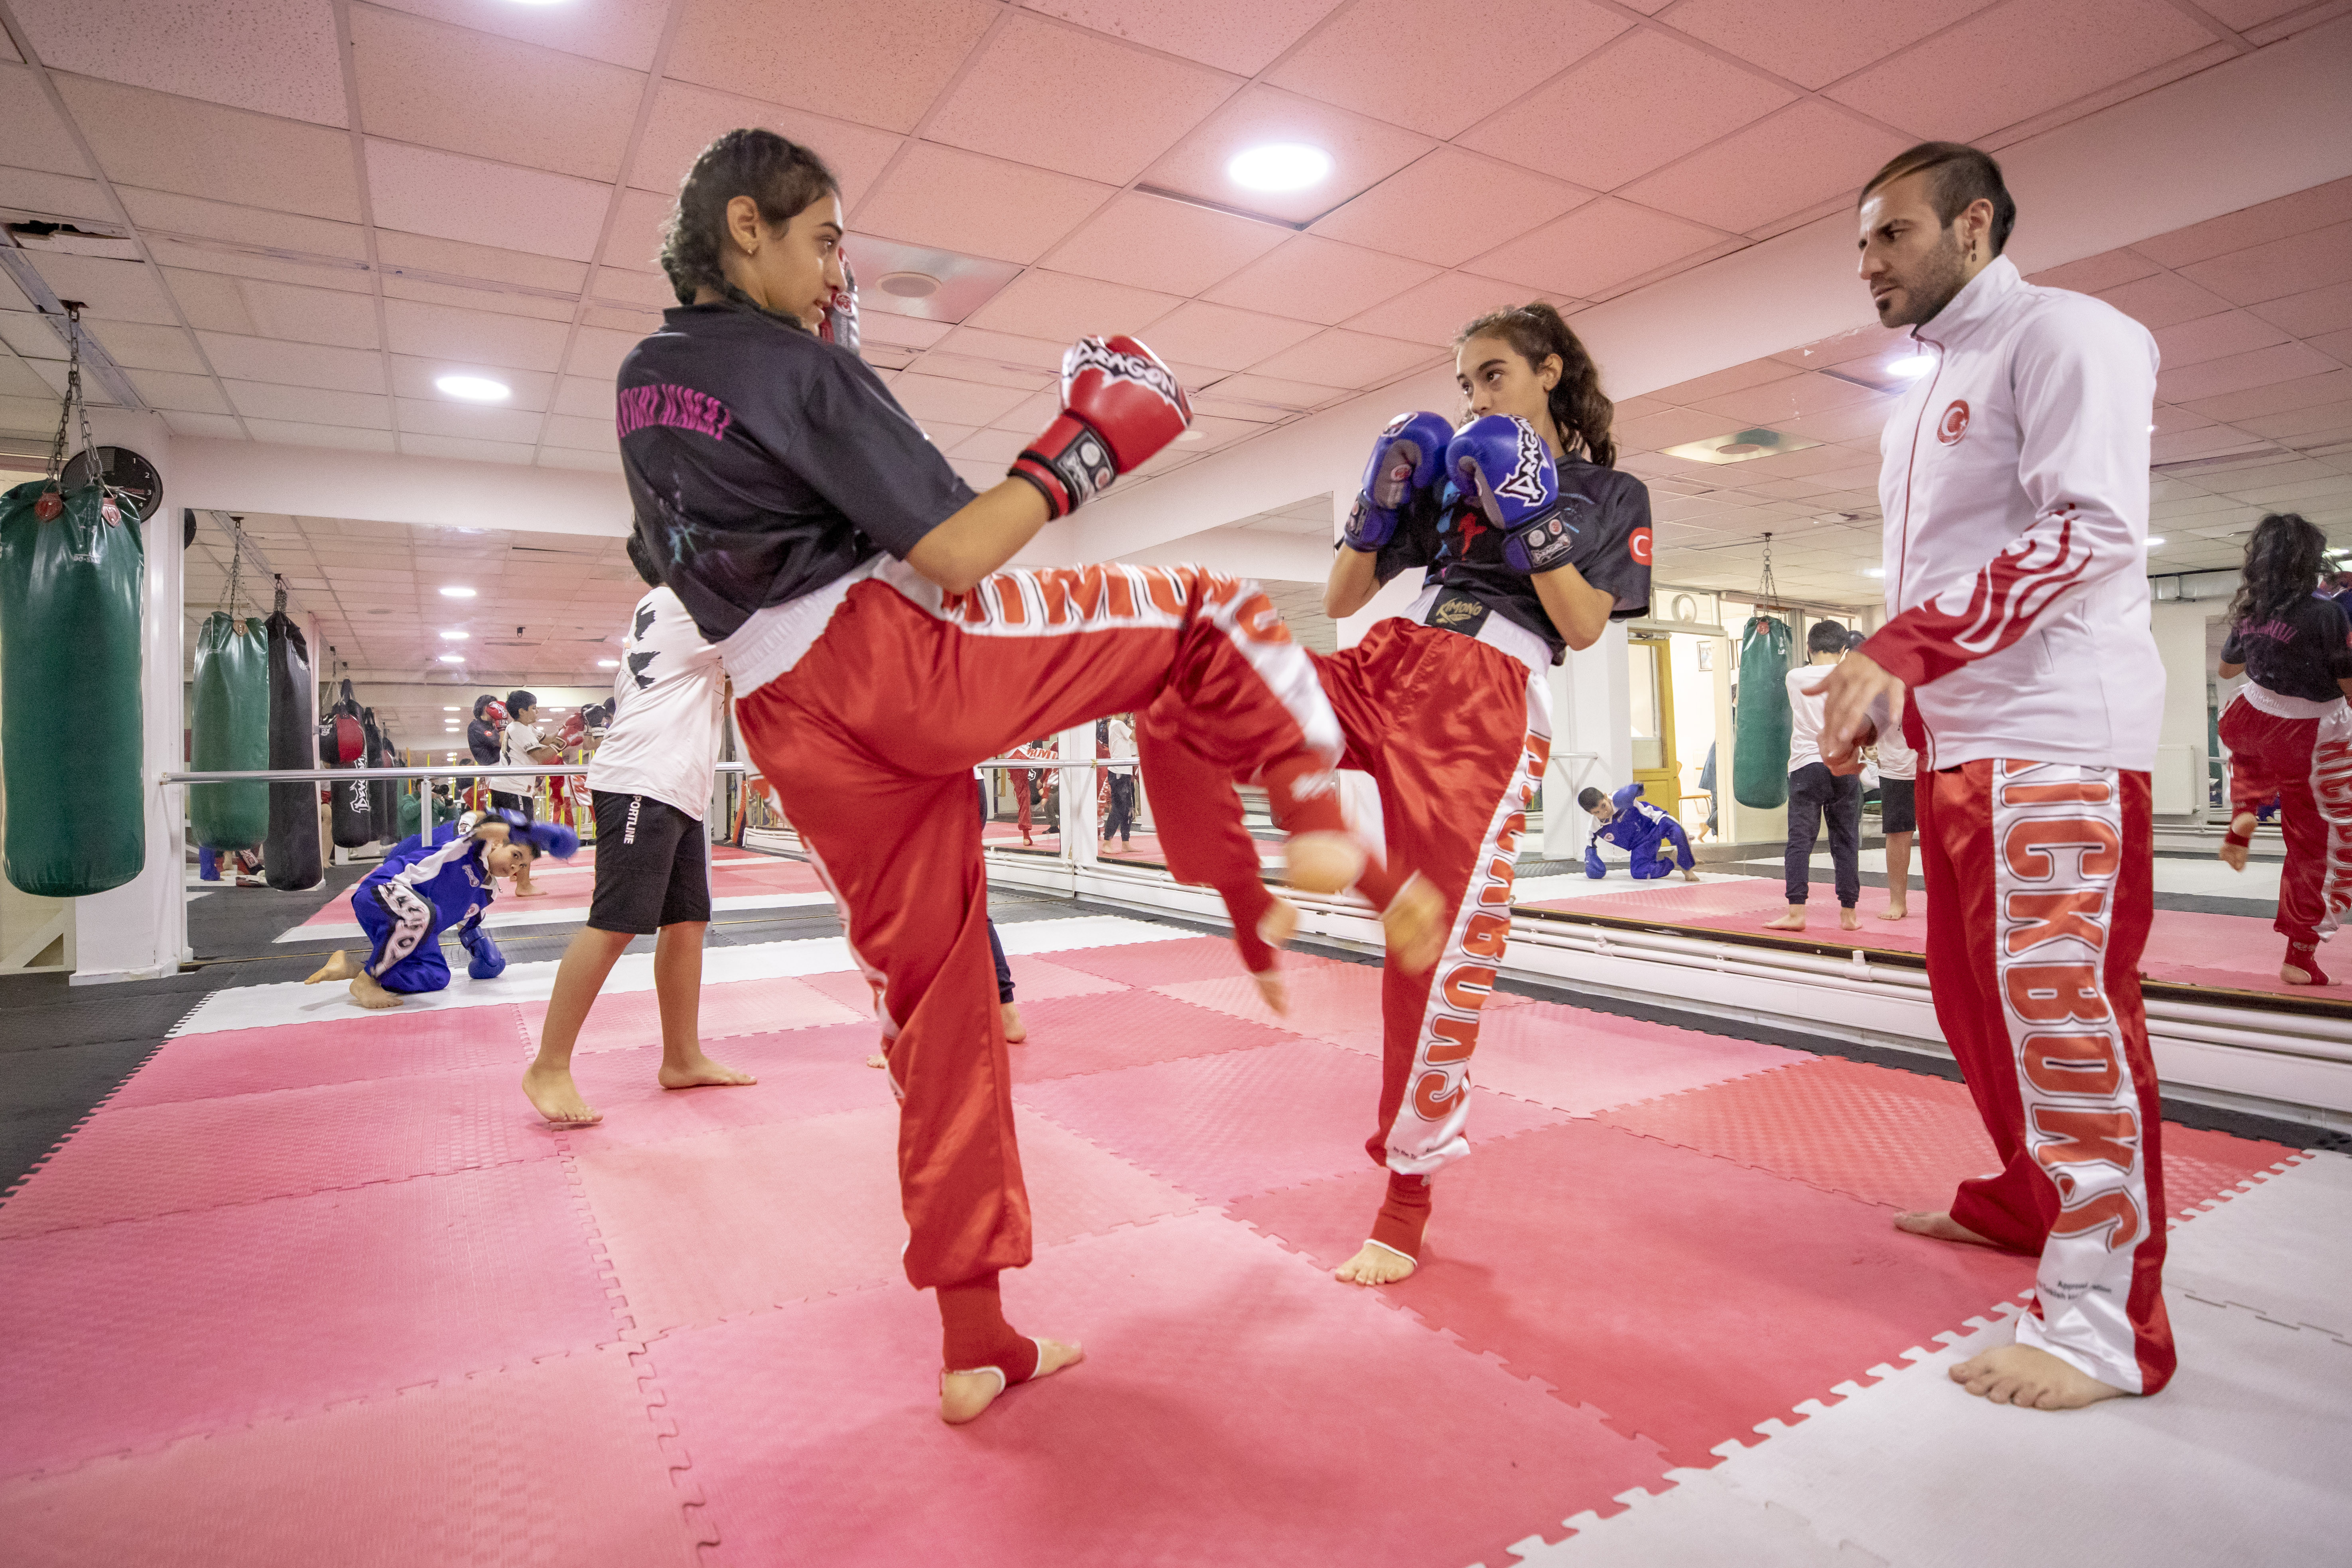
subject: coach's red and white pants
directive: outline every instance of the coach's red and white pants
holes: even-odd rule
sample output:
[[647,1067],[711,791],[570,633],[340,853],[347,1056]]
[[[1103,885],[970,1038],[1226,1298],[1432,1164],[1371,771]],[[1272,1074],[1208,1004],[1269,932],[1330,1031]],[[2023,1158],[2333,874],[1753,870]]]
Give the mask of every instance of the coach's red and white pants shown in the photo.
[[[1095,567],[999,573],[969,593],[951,595],[887,557],[792,604],[762,612],[722,646],[746,745],[844,910],[851,950],[877,992],[890,1077],[902,1106],[898,1163],[909,1237],[903,1266],[916,1288],[958,1285],[1030,1260],[1030,1214],[1014,1136],[1006,1047],[987,933],[985,874],[971,808],[972,766],[1032,738],[1160,701],[1189,745],[1232,780],[1264,782],[1282,805],[1294,780],[1312,794],[1339,755],[1339,730],[1307,659],[1256,585],[1191,568]],[[1325,822],[1302,806],[1290,826],[1339,826],[1336,805]]]
[[[1449,921],[1444,953],[1433,970],[1408,976],[1391,962],[1383,969],[1383,1068],[1376,1128],[1365,1145],[1371,1158],[1399,1177],[1423,1177],[1465,1153],[1471,1068],[1482,1012],[1507,941],[1515,860],[1529,803],[1542,778],[1550,740],[1548,647],[1535,635],[1491,614],[1475,637],[1394,617],[1377,622],[1356,647],[1312,658],[1345,736],[1344,767],[1367,771],[1378,784],[1388,863],[1417,872],[1442,895]],[[1233,796],[1160,732],[1154,713],[1138,731],[1145,774],[1152,779],[1171,875],[1217,888],[1244,927],[1268,899]],[[1417,1225],[1409,1233],[1374,1237],[1416,1257]]]
[[2160,1105],[2141,1002],[2138,964],[2154,914],[2149,775],[2116,768],[1990,759],[1919,775],[1916,795],[1928,913],[1927,963],[1935,1011],[2003,1165],[1997,1173],[1962,1182],[1949,1209],[1954,1221],[2007,1248],[2040,1255],[2034,1305],[2018,1322],[2018,1342],[2049,1351],[2099,1381],[2136,1394],[2154,1394],[2171,1377],[2176,1357],[2159,1286],[2167,1237],[2159,1152]]
[[2352,899],[2352,706],[2340,699],[2323,702],[2280,694],[2249,683],[2221,714],[2218,732],[2229,753],[2230,795],[2234,813],[2256,814],[2274,797],[2278,799],[2285,850],[2274,929],[2305,952],[2334,932]]

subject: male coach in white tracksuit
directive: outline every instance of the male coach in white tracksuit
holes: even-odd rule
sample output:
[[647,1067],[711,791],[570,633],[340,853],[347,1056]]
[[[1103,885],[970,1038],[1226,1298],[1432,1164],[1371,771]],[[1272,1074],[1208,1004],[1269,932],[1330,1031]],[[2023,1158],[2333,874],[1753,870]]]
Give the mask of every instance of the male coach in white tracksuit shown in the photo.
[[2000,253],[2016,213],[1991,158],[1956,143],[1927,143],[1898,157],[1874,178],[1860,203],[1862,273],[1885,325],[1911,325],[1917,352],[1932,362],[1892,414],[1881,444],[1887,621],[1830,676],[1821,748],[1833,763],[1849,755],[1874,703],[1888,700],[1922,759],[1916,788],[1933,1002],[2004,1167],[1960,1185],[1948,1214],[1903,1215],[1896,1223],[1917,1234],[2039,1254],[2036,1299],[2007,1344],[1955,1367],[1954,1379],[1994,1401],[2053,1410],[2162,1389],[2176,1363],[2159,1283],[2167,1234],[2158,1156],[2159,1103],[2137,977],[2153,910],[2149,780],[2164,692],[2144,568],[2157,349],[2147,329],[2097,299],[2028,284]]

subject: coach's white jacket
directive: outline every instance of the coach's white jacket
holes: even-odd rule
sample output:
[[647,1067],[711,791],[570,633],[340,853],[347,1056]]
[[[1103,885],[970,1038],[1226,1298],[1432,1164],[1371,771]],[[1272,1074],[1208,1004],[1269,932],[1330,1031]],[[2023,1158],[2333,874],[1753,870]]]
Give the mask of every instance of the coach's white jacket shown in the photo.
[[2158,351],[2145,327],[2096,298],[2026,283],[2008,258],[1999,257],[1912,337],[1935,364],[1899,402],[1883,433],[1881,490],[1888,622],[1861,650],[1905,681],[1925,732],[1922,765],[1938,769],[1991,756],[2151,770],[2165,682],[2150,626],[2146,571],[2151,420]]

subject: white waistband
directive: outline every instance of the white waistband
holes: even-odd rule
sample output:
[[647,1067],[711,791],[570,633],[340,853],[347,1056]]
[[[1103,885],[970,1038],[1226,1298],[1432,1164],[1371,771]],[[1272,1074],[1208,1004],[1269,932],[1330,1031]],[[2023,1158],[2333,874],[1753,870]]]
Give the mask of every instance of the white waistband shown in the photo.
[[2257,710],[2275,717],[2289,719],[2321,719],[2346,708],[2343,697],[2323,700],[2305,699],[2277,692],[2250,681],[2240,689],[2238,696]]
[[[1491,608],[1473,638],[1519,660],[1531,673],[1539,674],[1549,668],[1551,662],[1550,649],[1542,637]],[[1404,616],[1419,624],[1427,624],[1427,616],[1443,589],[1443,584],[1433,584],[1423,591],[1403,613]]]
[[790,601],[756,611],[733,633],[716,647],[738,698],[745,697],[795,666],[821,634],[852,586],[874,575],[891,557],[878,554],[830,583]]

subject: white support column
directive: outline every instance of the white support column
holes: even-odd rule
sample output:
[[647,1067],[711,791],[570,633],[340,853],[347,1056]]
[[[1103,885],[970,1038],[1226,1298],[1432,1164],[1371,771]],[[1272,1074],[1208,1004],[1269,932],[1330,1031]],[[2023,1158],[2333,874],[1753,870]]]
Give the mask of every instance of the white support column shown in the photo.
[[184,879],[185,790],[161,786],[157,775],[181,767],[184,751],[182,509],[172,486],[171,437],[160,416],[92,408],[89,420],[98,444],[130,447],[150,460],[164,480],[162,505],[143,527],[144,563],[142,616],[142,788],[146,828],[144,866],[139,876],[119,888],[76,900],[76,984],[163,977],[173,973],[191,952],[186,943]]
[[2210,789],[2207,624],[2222,608],[2224,601],[2168,601],[2152,605],[2151,625],[2162,665],[2165,691],[2155,767],[2151,778],[2153,816],[2176,822],[2201,821],[2208,808]]
[[1556,859],[1580,859],[1589,833],[1590,821],[1576,805],[1577,795],[1589,784],[1611,793],[1632,779],[1629,650],[1624,624],[1612,621],[1598,644],[1580,652],[1572,652],[1549,673],[1553,704],[1553,736],[1541,801],[1544,816],[1543,856]]
[[[1096,795],[1099,773],[1092,767],[1064,767],[1057,769],[1062,794],[1061,831],[1064,856],[1075,866],[1087,868],[1097,863],[1099,823]],[[1058,740],[1059,757],[1070,761],[1091,761],[1096,755],[1096,730],[1090,722],[1059,732]]]

